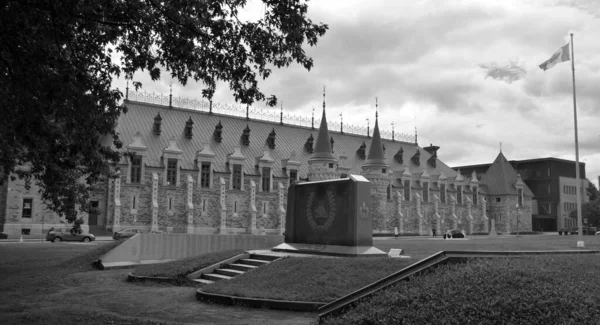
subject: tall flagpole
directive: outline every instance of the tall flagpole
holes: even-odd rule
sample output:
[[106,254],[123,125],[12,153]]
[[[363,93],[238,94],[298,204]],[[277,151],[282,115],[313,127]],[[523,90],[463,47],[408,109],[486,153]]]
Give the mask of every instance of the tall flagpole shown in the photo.
[[571,40],[571,52],[572,72],[573,88],[574,122],[575,145],[576,163],[576,187],[577,209],[578,235],[577,247],[585,247],[585,244],[583,240],[582,213],[581,208],[581,195],[580,168],[579,159],[578,136],[577,114],[576,103],[576,94],[575,79],[574,56],[573,37],[573,33],[570,34]]

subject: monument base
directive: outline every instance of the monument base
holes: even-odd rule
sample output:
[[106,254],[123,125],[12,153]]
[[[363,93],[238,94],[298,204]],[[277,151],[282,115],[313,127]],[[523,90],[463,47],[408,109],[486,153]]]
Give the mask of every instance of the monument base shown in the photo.
[[372,246],[352,246],[330,245],[309,244],[297,243],[284,243],[272,248],[273,251],[310,254],[323,255],[347,257],[364,256],[387,256],[386,253]]

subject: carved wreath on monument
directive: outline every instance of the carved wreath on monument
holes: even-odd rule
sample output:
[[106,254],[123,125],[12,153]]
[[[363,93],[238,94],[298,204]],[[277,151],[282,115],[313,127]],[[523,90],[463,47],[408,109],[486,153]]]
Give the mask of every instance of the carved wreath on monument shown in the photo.
[[327,231],[332,225],[336,214],[335,197],[332,190],[327,190],[324,199],[319,198],[315,205],[315,192],[310,192],[307,202],[307,211],[306,209],[307,220],[310,226],[314,231],[323,232]]

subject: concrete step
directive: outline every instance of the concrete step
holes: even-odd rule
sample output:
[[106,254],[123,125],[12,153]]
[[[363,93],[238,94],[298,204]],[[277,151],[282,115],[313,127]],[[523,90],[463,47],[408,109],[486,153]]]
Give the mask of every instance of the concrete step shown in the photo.
[[270,262],[275,260],[281,258],[280,256],[272,255],[255,254],[251,254],[250,257],[250,259],[261,260]]
[[257,259],[253,259],[249,258],[250,259],[241,259],[237,262],[248,265],[259,266],[265,265],[270,263],[270,261],[261,260]]
[[236,263],[228,265],[228,269],[229,268],[246,272],[257,268],[257,266],[253,265],[249,265],[241,263],[237,263],[236,261]]
[[214,273],[228,276],[233,277],[240,275],[245,273],[245,271],[238,270],[229,268],[222,268],[214,271]]
[[232,278],[231,276],[221,275],[223,274],[208,273],[210,274],[203,274],[202,278],[205,279],[213,281],[228,280]]
[[204,284],[210,284],[214,283],[214,281],[206,279],[199,278],[201,279],[195,279],[191,280],[197,283]]

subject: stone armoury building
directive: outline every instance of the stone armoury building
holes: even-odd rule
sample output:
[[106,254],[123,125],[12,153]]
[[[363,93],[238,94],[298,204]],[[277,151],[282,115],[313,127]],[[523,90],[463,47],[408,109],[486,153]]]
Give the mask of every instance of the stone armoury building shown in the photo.
[[[135,227],[181,233],[232,234],[281,234],[284,230],[288,186],[293,182],[314,181],[347,177],[351,174],[363,174],[371,183],[373,229],[375,233],[393,233],[396,227],[401,234],[429,235],[434,227],[439,233],[449,229],[462,229],[468,234],[489,232],[492,217],[499,232],[531,231],[532,193],[501,152],[481,178],[474,174],[465,176],[449,167],[438,158],[438,146],[418,147],[415,134],[414,141],[381,138],[377,117],[372,135],[357,135],[328,129],[324,99],[322,116],[319,128],[302,126],[260,120],[217,113],[182,108],[126,99],[127,113],[120,117],[116,129],[127,150],[135,154],[130,158],[125,156],[118,166],[119,176],[96,186],[91,195],[92,213],[79,213],[84,219],[83,228],[100,227],[113,230]],[[0,187],[0,222],[3,231],[11,235],[38,235],[53,226],[62,225],[60,217],[46,209],[34,185],[27,191],[22,181],[15,177],[8,177]]]

